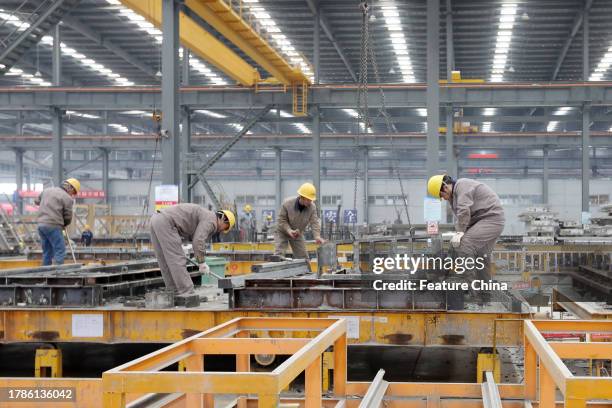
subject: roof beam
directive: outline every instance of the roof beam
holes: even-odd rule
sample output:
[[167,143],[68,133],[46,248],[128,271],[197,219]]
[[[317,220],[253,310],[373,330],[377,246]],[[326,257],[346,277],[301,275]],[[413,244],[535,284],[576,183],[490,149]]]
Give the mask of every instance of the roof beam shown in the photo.
[[331,43],[350,74],[354,82],[357,82],[357,77],[344,52],[339,45],[330,27],[330,25],[325,15],[321,11],[317,11],[318,5],[314,0],[306,0],[309,7],[314,16],[319,15],[320,26],[328,39]]
[[571,30],[561,51],[558,57],[551,77],[551,81],[555,80],[560,70],[562,64],[565,58],[573,40],[575,37],[583,22],[586,12],[591,8],[592,4],[592,0],[586,0],[583,8],[576,16],[573,23]]
[[122,48],[85,25],[81,21],[74,17],[68,17],[63,18],[63,23],[74,30],[93,41],[97,44],[104,47],[134,66],[152,77],[156,78],[156,71],[138,58],[130,54]]
[[[180,43],[191,50],[193,54],[209,62],[233,80],[244,86],[254,86],[260,79],[258,71],[245,61],[237,54],[223,43],[213,36],[183,12],[179,12],[179,23]],[[162,0],[120,0],[123,5],[133,10],[144,17],[159,29],[162,24],[161,8]]]

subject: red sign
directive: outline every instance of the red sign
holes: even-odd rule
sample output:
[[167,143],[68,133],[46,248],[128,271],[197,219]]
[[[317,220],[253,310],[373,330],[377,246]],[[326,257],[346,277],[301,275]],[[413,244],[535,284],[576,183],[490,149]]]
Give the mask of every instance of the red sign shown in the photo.
[[24,198],[36,198],[40,195],[41,191],[21,190],[18,192],[19,197]]
[[517,282],[513,282],[512,285],[512,289],[517,290],[524,289],[528,289],[532,286],[531,285],[529,282],[525,282],[519,281]]
[[468,156],[469,159],[498,159],[498,154],[496,153],[470,153]]
[[77,194],[77,198],[104,198],[105,196],[105,191],[101,190],[89,190],[85,191],[81,191]]
[[[105,198],[105,191],[101,190],[82,190],[77,194],[77,198],[82,198],[86,199],[93,198]],[[37,198],[41,193],[41,191],[20,190],[18,193],[21,198]]]

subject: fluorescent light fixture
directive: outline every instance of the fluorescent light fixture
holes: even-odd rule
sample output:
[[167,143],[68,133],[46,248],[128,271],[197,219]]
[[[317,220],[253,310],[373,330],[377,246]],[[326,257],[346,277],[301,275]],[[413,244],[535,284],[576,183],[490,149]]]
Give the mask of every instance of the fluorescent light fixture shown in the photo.
[[293,127],[294,126],[300,131],[305,134],[311,134],[311,130],[305,125],[302,123],[293,123]]
[[383,16],[389,18],[397,18],[399,17],[399,13],[394,9],[389,9],[391,10],[383,10]]
[[515,15],[517,11],[517,5],[513,3],[504,3],[502,7],[499,20],[499,28],[497,34],[495,51],[492,69],[491,72],[490,81],[495,82],[502,82],[508,57],[508,54],[512,37],[515,19]]
[[381,7],[383,19],[389,35],[392,44],[393,50],[396,56],[403,82],[410,83],[415,82],[414,74],[407,44],[406,38],[404,34],[399,11],[393,1],[392,1]]
[[358,112],[354,109],[342,109],[344,112],[353,117],[356,118],[358,117]]
[[[271,34],[277,45],[283,53],[289,57],[295,57],[299,55],[296,50],[291,41],[289,41],[285,35],[281,33],[281,30],[266,8],[259,4],[258,1],[252,1],[244,3],[254,3],[257,5],[249,5],[249,13],[251,18],[255,19],[257,23],[261,24],[267,32]],[[301,60],[291,61],[295,66],[300,68],[302,72],[306,76],[311,80],[314,80],[313,75],[310,69],[306,69],[307,64],[303,65]],[[245,21],[249,21],[246,18]]]
[[112,123],[108,125],[113,128],[115,129],[119,132],[127,133],[128,132],[128,128],[125,126],[120,124]]
[[427,116],[427,109],[425,108],[418,108],[416,109],[418,116],[424,117]]
[[227,116],[216,112],[204,109],[196,109],[195,112],[207,115],[207,116],[215,118],[226,118]]
[[558,121],[552,121],[548,123],[547,128],[547,132],[551,132],[555,131],[559,123]]
[[485,108],[483,112],[483,115],[486,116],[493,116],[496,112],[496,108]]

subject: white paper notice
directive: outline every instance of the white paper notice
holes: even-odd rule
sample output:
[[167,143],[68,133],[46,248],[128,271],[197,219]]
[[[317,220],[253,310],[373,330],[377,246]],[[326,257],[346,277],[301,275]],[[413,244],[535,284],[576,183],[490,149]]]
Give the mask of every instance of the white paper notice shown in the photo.
[[352,339],[359,339],[360,335],[360,320],[359,316],[329,316],[329,318],[339,319],[341,318],[347,320],[347,338]]
[[430,197],[424,197],[424,222],[433,221],[437,221],[437,222],[441,221],[441,200]]
[[103,337],[103,314],[72,314],[72,337]]

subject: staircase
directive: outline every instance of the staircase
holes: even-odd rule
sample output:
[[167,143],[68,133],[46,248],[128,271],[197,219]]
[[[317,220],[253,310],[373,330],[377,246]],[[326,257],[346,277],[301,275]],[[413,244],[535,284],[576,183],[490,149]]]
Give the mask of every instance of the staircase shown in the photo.
[[5,37],[0,40],[0,75],[5,74],[29,49],[35,45],[71,10],[79,4],[80,0],[40,0],[34,2],[35,9],[27,13],[22,10],[25,3],[11,13],[11,19],[18,18],[14,22],[21,23],[18,25],[10,25],[6,23],[8,19],[2,22],[0,26],[9,27],[12,31]]

